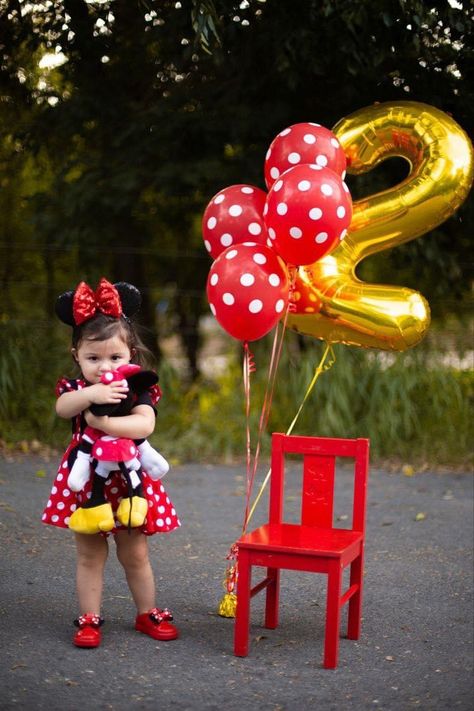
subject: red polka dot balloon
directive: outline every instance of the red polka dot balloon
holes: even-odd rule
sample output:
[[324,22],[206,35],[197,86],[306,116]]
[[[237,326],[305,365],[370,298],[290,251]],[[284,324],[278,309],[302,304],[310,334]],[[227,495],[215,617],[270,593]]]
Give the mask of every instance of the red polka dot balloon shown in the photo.
[[304,164],[314,164],[331,169],[344,179],[347,162],[346,156],[342,147],[334,133],[328,129],[316,123],[297,123],[279,133],[271,144],[266,156],[264,167],[265,181],[268,188],[287,170],[297,165]]
[[293,310],[293,314],[313,314],[317,313],[321,310],[322,304],[321,300],[318,297],[311,285],[307,283],[300,278],[297,282],[296,287],[292,294]]
[[352,217],[352,202],[348,188],[339,176],[332,170],[315,165],[303,164],[286,171],[273,185],[268,195],[264,211],[267,230],[273,247],[286,262],[297,266],[311,264],[332,251],[344,237]]
[[211,311],[219,323],[232,337],[244,341],[253,341],[265,336],[277,323],[286,311],[289,295],[289,275],[285,264],[272,249],[264,245],[248,242],[227,248],[213,263],[207,280],[207,295]]
[[220,253],[230,246],[251,240],[257,243],[267,244],[267,237],[263,217],[263,210],[267,195],[262,189],[249,185],[239,184],[224,188],[213,197],[205,209],[202,221],[202,232],[205,245],[212,258],[216,259]]

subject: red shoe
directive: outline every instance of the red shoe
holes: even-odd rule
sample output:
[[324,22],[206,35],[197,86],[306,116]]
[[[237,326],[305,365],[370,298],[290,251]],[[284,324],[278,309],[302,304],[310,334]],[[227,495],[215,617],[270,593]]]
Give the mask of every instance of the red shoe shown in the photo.
[[74,645],[84,648],[94,648],[99,646],[101,641],[101,635],[100,626],[103,624],[104,620],[97,615],[92,613],[87,613],[74,620],[74,624],[79,628],[73,638]]
[[148,635],[155,639],[162,641],[170,641],[176,639],[179,635],[178,629],[171,623],[173,617],[170,611],[166,608],[162,610],[154,608],[148,612],[136,616],[135,629]]

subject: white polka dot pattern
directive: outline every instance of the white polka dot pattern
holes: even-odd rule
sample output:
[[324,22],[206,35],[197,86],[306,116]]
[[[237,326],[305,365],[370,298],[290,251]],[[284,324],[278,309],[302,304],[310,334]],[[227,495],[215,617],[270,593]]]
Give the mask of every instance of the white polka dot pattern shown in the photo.
[[313,164],[317,166],[330,168],[343,178],[346,170],[347,160],[343,149],[334,133],[321,125],[313,123],[300,123],[293,125],[279,133],[270,145],[265,158],[264,171],[266,185],[269,190],[275,181],[287,170],[295,165],[308,164]]
[[[225,251],[216,259],[211,268],[207,284],[207,295],[211,310],[222,327],[234,338],[251,341],[262,337],[274,327],[285,311],[289,295],[289,278],[286,266],[274,251],[267,246],[249,242]],[[229,251],[234,252],[230,260]]]
[[335,248],[349,226],[352,216],[352,203],[350,194],[345,188],[341,177],[329,168],[315,166],[308,164],[301,164],[287,170],[269,191],[266,204],[265,223],[274,248],[287,263],[299,266],[314,263]]
[[[70,515],[91,497],[92,477],[88,481],[81,492],[75,493],[68,488],[67,481],[69,474],[68,462],[72,450],[77,446],[77,442],[80,437],[79,422],[77,419],[75,432],[69,445],[61,460],[50,494],[42,515],[43,523],[67,529]],[[146,536],[159,532],[168,532],[180,526],[180,522],[172,503],[166,494],[161,481],[152,481],[144,470],[143,475],[143,492],[148,504],[148,512],[145,522],[140,529]],[[112,473],[106,481],[104,493],[114,512],[123,498],[128,493],[126,481],[119,471]],[[57,383],[56,392],[58,396],[63,392],[80,389],[83,381],[63,378]],[[156,404],[160,396],[152,387],[150,391],[152,403]],[[158,502],[162,509],[161,525],[157,525],[158,510]],[[126,528],[117,522],[116,527],[122,529]],[[136,449],[133,445],[133,453],[137,454]]]
[[319,312],[321,304],[311,285],[301,280],[297,280],[297,284],[292,296],[296,313],[301,314],[313,314]]
[[225,188],[215,195],[208,204],[205,210],[202,221],[202,233],[205,246],[211,257],[215,259],[226,249],[232,245],[240,244],[250,239],[256,243],[266,244],[267,236],[263,218],[263,211],[267,194],[259,188],[249,185],[239,184]]

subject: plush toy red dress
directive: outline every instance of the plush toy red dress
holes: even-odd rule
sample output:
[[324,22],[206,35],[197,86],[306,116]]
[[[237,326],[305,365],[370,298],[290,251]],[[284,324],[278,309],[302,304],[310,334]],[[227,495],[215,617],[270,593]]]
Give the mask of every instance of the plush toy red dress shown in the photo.
[[[72,419],[73,437],[61,460],[42,518],[44,523],[68,529],[69,519],[73,512],[88,501],[92,492],[92,476],[82,490],[76,493],[69,489],[67,482],[76,451],[86,425],[84,417],[79,415]],[[168,532],[180,526],[180,522],[174,507],[167,494],[161,480],[152,480],[145,469],[142,473],[143,497],[147,500],[148,510],[144,523],[139,529],[146,535]],[[116,512],[122,499],[129,495],[126,482],[120,471],[112,473],[105,483],[104,493],[106,500],[112,505],[112,510]],[[58,381],[56,388],[56,397],[67,391],[82,389],[88,385],[84,379],[68,379],[64,377]],[[146,392],[138,396],[135,405],[148,404],[154,408],[161,396],[160,388],[154,385]],[[115,526],[109,533],[127,529],[116,519]]]

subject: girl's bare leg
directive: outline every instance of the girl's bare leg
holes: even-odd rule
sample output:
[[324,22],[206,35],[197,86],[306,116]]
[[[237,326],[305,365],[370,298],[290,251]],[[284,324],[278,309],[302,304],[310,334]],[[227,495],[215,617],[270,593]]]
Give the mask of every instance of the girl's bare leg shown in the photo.
[[79,606],[79,614],[93,613],[100,615],[103,585],[103,575],[108,553],[108,544],[106,538],[99,534],[90,535],[75,533],[77,556],[76,583]]
[[140,531],[132,529],[130,533],[126,531],[120,531],[116,533],[115,538],[118,559],[123,567],[126,575],[127,582],[137,609],[137,614],[144,613],[155,607],[155,584],[153,572],[149,559],[147,537]]

